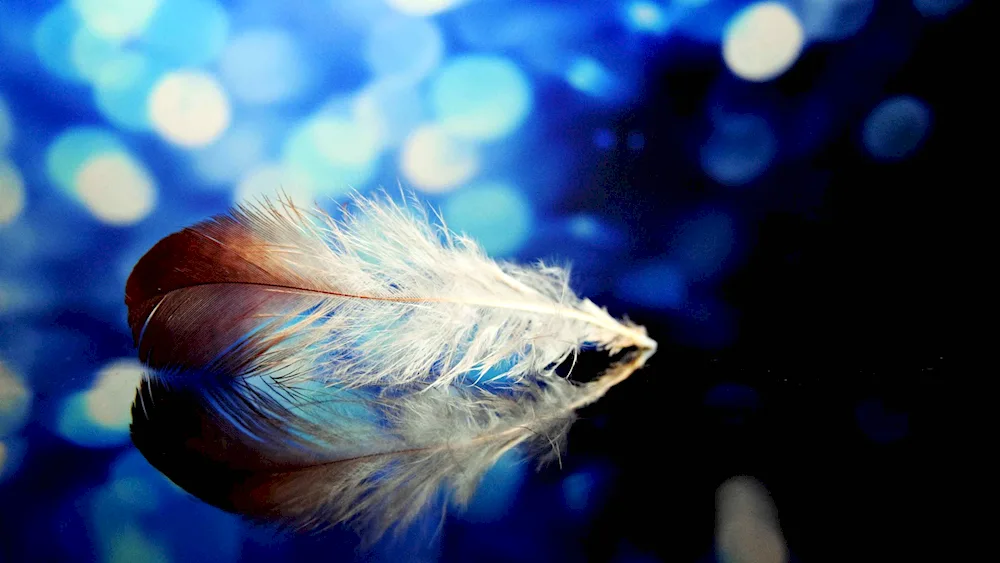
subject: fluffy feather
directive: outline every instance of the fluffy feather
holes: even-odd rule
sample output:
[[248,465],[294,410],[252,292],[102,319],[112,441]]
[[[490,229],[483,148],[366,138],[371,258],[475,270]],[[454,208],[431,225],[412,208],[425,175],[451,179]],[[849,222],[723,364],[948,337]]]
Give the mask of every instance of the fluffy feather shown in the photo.
[[[595,400],[645,362],[657,346],[639,326],[620,322],[569,289],[566,271],[545,265],[526,267],[491,261],[472,240],[450,233],[440,221],[432,221],[418,204],[401,205],[358,197],[338,220],[319,211],[304,212],[287,201],[239,209],[164,238],[138,262],[126,286],[129,321],[141,359],[153,370],[140,389],[133,410],[133,441],[150,461],[180,485],[209,503],[256,518],[309,527],[352,521],[376,535],[413,518],[445,484],[459,504],[468,498],[480,476],[503,452],[522,444],[541,444],[555,453],[577,409]],[[599,379],[583,385],[557,376],[553,370],[586,344],[614,353],[626,348],[637,349]]]

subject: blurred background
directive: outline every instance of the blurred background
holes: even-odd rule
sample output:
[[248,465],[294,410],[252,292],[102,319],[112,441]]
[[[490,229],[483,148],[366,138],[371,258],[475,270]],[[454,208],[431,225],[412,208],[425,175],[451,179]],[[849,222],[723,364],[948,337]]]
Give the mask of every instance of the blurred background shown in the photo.
[[[972,392],[955,370],[955,311],[972,305],[961,229],[988,177],[989,101],[983,84],[988,18],[975,0],[0,0],[0,561],[218,562],[287,560],[709,562],[956,560],[952,455],[963,430],[952,416]],[[243,200],[283,189],[295,200],[335,205],[351,192],[401,186],[415,191],[498,258],[568,262],[578,292],[646,326],[662,346],[648,367],[582,413],[561,466],[542,469],[511,455],[489,473],[468,511],[451,511],[438,533],[420,531],[362,552],[348,530],[296,537],[257,527],[194,500],[153,470],[128,441],[129,407],[140,373],[126,323],[122,288],[133,264],[159,238]]]

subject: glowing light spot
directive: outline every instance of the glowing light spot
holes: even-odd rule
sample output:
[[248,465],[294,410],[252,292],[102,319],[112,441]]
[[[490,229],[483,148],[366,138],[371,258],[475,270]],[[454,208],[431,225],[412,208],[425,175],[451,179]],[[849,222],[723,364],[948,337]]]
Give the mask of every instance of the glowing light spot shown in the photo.
[[138,526],[138,525],[129,523],[116,527],[113,539],[109,537],[105,543],[105,551],[103,561],[107,563],[125,563],[133,561],[147,561],[151,563],[171,563],[171,559],[165,546],[148,535]]
[[70,0],[73,6],[86,26],[97,35],[109,39],[120,41],[135,37],[143,31],[160,4],[160,0]]
[[233,197],[235,203],[247,203],[260,201],[261,197],[266,197],[273,202],[280,193],[286,196],[299,205],[305,207],[311,207],[316,201],[311,179],[303,172],[278,164],[268,164],[257,168],[248,173],[239,183]]
[[148,110],[153,126],[160,135],[171,142],[186,147],[199,147],[209,144],[218,138],[229,125],[231,115],[229,102],[221,86],[213,77],[200,71],[182,70],[166,75],[156,84],[149,98]]
[[675,260],[686,277],[690,279],[700,280],[719,272],[735,246],[735,228],[731,216],[716,210],[706,210],[700,212],[693,218],[683,223],[677,230],[671,242],[671,259]]
[[285,101],[293,98],[304,89],[310,73],[306,59],[295,39],[287,32],[277,29],[259,29],[243,33],[230,41],[220,57],[219,66],[221,78],[235,98],[251,104],[266,104]]
[[612,132],[606,129],[600,129],[594,132],[593,141],[596,146],[601,149],[609,149],[613,147],[616,141],[615,136]]
[[504,137],[521,125],[531,111],[533,105],[531,84],[521,70],[509,60],[500,57],[481,55],[470,55],[455,58],[438,72],[430,85],[430,102],[434,112],[445,129],[457,136],[473,139],[488,140]]
[[150,21],[142,37],[142,44],[173,66],[201,66],[214,62],[223,51],[228,37],[229,23],[227,12],[216,0],[169,0],[161,5]]
[[19,172],[12,162],[5,160],[0,160],[0,226],[11,223],[20,215],[25,203],[25,193],[23,181]]
[[424,126],[414,130],[406,140],[402,149],[400,167],[407,180],[415,187],[427,192],[438,193],[453,189],[472,178],[480,166],[480,158],[475,146],[454,137],[440,127],[432,126]]
[[444,53],[444,40],[440,30],[432,20],[420,18],[390,17],[378,22],[371,31],[366,44],[365,57],[373,72],[378,75],[396,77],[417,82],[439,65]]
[[654,309],[671,310],[679,309],[685,302],[687,294],[686,280],[681,270],[676,264],[666,261],[658,261],[641,266],[637,269],[627,273],[619,279],[615,292],[617,296],[626,301]]
[[144,370],[141,364],[131,359],[120,359],[108,363],[98,372],[97,379],[89,390],[76,392],[64,400],[57,423],[57,431],[64,438],[79,445],[90,447],[110,447],[126,443],[129,438],[129,426],[131,419],[131,405]]
[[627,18],[630,26],[634,29],[645,32],[660,34],[666,31],[667,27],[667,19],[661,6],[655,3],[645,0],[638,0],[630,3],[626,9]]
[[783,4],[772,0],[753,4],[738,12],[726,26],[723,42],[723,59],[732,73],[748,81],[761,82],[776,78],[789,69],[798,58],[803,48],[805,37],[802,25],[796,16]]
[[306,121],[290,134],[284,145],[282,163],[293,173],[308,179],[317,195],[340,196],[349,193],[351,189],[361,189],[370,179],[376,167],[380,153],[377,132],[350,119],[336,116],[321,116]]
[[421,16],[436,14],[451,9],[464,3],[466,0],[385,0],[389,5],[400,12],[407,14]]
[[565,478],[562,483],[562,489],[565,506],[575,512],[581,512],[587,510],[589,504],[590,504],[596,483],[595,477],[592,473],[584,471],[573,474]]
[[918,149],[931,127],[931,111],[922,101],[910,96],[899,96],[884,101],[873,110],[865,120],[862,141],[868,152],[877,159],[891,161],[906,158]]
[[136,131],[148,130],[151,125],[147,109],[147,100],[164,71],[164,67],[147,56],[135,51],[123,51],[102,62],[94,79],[94,94],[97,107],[110,122],[125,129]]
[[58,187],[68,193],[75,193],[75,178],[82,165],[96,155],[113,152],[124,152],[125,148],[122,142],[108,130],[94,127],[73,127],[62,132],[49,146],[46,153],[46,169],[49,179]]
[[775,508],[766,489],[758,482],[752,478],[740,476],[728,480],[719,487],[716,494],[716,519],[715,542],[718,560],[736,563],[786,563],[788,559],[788,551],[777,520]]
[[81,25],[78,16],[69,4],[61,3],[45,13],[34,30],[32,39],[34,51],[45,68],[50,72],[63,79],[70,80],[81,80],[72,61],[70,42],[66,39],[73,37]]
[[836,41],[852,36],[862,29],[867,22],[874,8],[875,0],[801,0],[797,10],[807,38],[822,41]]
[[92,82],[96,81],[104,67],[120,56],[120,46],[115,42],[94,34],[91,30],[85,27],[80,27],[71,39],[70,50],[70,58],[78,74],[85,79]]
[[380,146],[387,147],[395,146],[401,143],[411,131],[417,127],[425,118],[424,106],[416,88],[406,80],[384,79],[373,83],[360,92],[354,100],[352,113],[356,119],[377,134]]
[[967,0],[912,0],[915,7],[924,17],[941,17],[949,14],[967,4]]
[[14,137],[13,120],[12,122],[11,114],[6,102],[0,97],[0,152],[5,151],[10,145]]
[[717,119],[715,130],[700,149],[700,162],[704,172],[722,185],[737,186],[748,183],[762,174],[769,166],[777,151],[777,140],[769,124],[762,117],[751,115],[728,115]]
[[199,174],[209,182],[217,184],[227,184],[240,178],[256,165],[267,158],[267,140],[261,127],[246,123],[237,123],[232,126],[215,142],[197,151],[194,155],[195,167]]
[[589,57],[580,57],[573,61],[567,71],[565,77],[568,83],[578,90],[592,96],[599,97],[607,97],[615,92],[616,82],[615,78],[606,67],[596,60]]
[[462,514],[462,518],[467,521],[477,523],[486,523],[498,520],[506,514],[511,506],[524,480],[526,472],[526,467],[518,452],[512,450],[502,456],[490,470],[484,475],[481,483],[466,509]]
[[0,437],[11,435],[20,429],[26,421],[31,409],[33,393],[19,376],[7,368],[4,364],[0,362]]
[[503,256],[515,254],[530,237],[533,225],[533,214],[530,204],[519,191],[505,184],[497,183],[487,183],[465,188],[451,195],[443,207],[443,214],[449,228],[457,232],[464,233],[474,239],[491,255]]
[[78,195],[81,201],[96,218],[106,223],[120,226],[131,225],[145,218],[153,209],[156,198],[156,190],[152,179],[143,166],[125,152],[99,155],[83,164],[76,176],[76,186]]

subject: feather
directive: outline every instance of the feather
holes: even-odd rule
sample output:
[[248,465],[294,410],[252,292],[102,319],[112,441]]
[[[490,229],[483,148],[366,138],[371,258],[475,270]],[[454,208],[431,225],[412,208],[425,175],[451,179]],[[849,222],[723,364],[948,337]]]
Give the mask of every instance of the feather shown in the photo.
[[[440,218],[431,218],[421,205],[357,196],[338,219],[317,210],[305,211],[286,201],[246,206],[164,238],[137,263],[125,287],[128,318],[140,359],[150,368],[133,405],[132,440],[152,464],[185,489],[209,503],[253,518],[311,529],[350,521],[375,536],[412,521],[444,489],[458,505],[469,499],[481,475],[505,452],[517,446],[537,447],[556,455],[576,410],[592,402],[645,363],[657,347],[641,326],[615,320],[604,310],[571,292],[566,270],[542,264],[527,267],[490,260],[473,240],[451,233]],[[616,354],[627,349],[625,357],[594,381],[580,384],[557,374],[555,369],[586,346]]]

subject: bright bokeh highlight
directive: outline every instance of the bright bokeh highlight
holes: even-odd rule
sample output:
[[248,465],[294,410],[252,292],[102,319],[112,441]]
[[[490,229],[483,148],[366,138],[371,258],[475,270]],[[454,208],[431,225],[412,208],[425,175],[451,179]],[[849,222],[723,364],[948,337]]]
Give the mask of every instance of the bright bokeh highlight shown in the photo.
[[298,205],[309,209],[316,203],[315,190],[309,177],[300,171],[278,164],[271,163],[262,165],[254,169],[241,179],[234,192],[233,203],[247,203],[260,202],[264,197],[274,202],[279,194],[289,198]]
[[626,273],[620,277],[615,290],[616,296],[625,301],[653,309],[670,310],[677,310],[684,304],[687,294],[686,279],[678,265],[670,261],[663,260],[646,264]]
[[8,160],[0,158],[0,227],[15,221],[25,206],[25,194],[24,183],[20,173],[16,166]]
[[477,148],[469,142],[454,137],[442,127],[430,125],[417,128],[405,141],[401,151],[400,168],[407,182],[415,188],[432,193],[445,192],[456,188],[473,177],[479,169],[480,159]]
[[363,189],[372,176],[380,155],[379,139],[375,132],[350,118],[334,115],[321,115],[306,120],[290,133],[283,149],[282,164],[295,174],[300,174],[310,182],[317,195],[336,197],[348,194],[352,189]]
[[121,128],[134,131],[145,131],[151,127],[151,119],[147,107],[148,100],[165,71],[164,66],[152,58],[138,51],[127,50],[111,53],[108,60],[100,61],[100,67],[94,70],[94,96],[97,107],[108,121]]
[[76,192],[80,200],[97,219],[110,225],[125,226],[133,224],[145,218],[153,210],[156,200],[156,188],[152,177],[142,164],[125,152],[99,154],[83,164],[75,177]]
[[71,0],[71,4],[84,23],[92,32],[101,37],[116,41],[124,41],[138,36],[145,28],[161,3],[161,0]]
[[463,4],[466,0],[384,0],[388,5],[402,13],[411,15],[424,16],[440,13]]
[[301,93],[309,79],[311,69],[305,54],[294,37],[279,28],[264,28],[246,31],[232,38],[222,53],[219,62],[219,70],[222,81],[237,100],[250,104],[265,104],[281,102],[294,98]]
[[803,48],[805,36],[801,22],[789,8],[780,2],[767,1],[750,5],[736,14],[726,27],[723,39],[723,58],[727,66],[733,74],[748,81],[762,82],[774,79],[789,69],[798,58]]
[[231,112],[228,98],[221,85],[213,76],[198,70],[181,70],[165,75],[152,90],[148,103],[148,112],[154,128],[162,137],[171,142],[184,147],[201,147],[209,144],[218,138],[230,124]]
[[921,100],[911,96],[897,96],[882,102],[871,112],[864,122],[862,140],[865,148],[870,155],[877,159],[890,161],[903,159],[909,156],[917,150],[928,133],[932,122],[930,110]]
[[769,167],[777,152],[777,139],[771,127],[764,118],[753,115],[726,115],[716,118],[714,130],[700,149],[700,163],[705,173],[719,183],[730,186],[739,186],[750,182],[758,177]]
[[442,207],[443,215],[450,229],[457,232],[464,233],[477,241],[488,254],[499,256],[514,255],[530,237],[533,225],[533,214],[530,204],[518,190],[506,184],[500,183],[486,183],[464,188],[451,195]]
[[467,55],[453,59],[433,77],[430,87],[430,103],[436,117],[445,129],[456,136],[479,140],[494,140],[508,135],[523,123],[532,109],[532,87],[526,75],[509,59],[492,55]]
[[71,53],[72,45],[70,40],[80,28],[81,23],[77,14],[68,3],[59,3],[44,14],[35,26],[32,36],[32,44],[36,55],[46,70],[64,80],[77,80],[81,79],[74,65]]
[[4,363],[0,362],[0,437],[9,436],[18,431],[25,423],[31,411],[33,393],[21,377],[8,368]]
[[144,371],[143,367],[138,361],[129,358],[111,361],[101,368],[91,389],[74,393],[63,401],[57,422],[57,431],[63,438],[84,447],[108,447],[117,446],[128,442],[132,402]]
[[114,152],[125,152],[125,147],[121,140],[107,128],[89,127],[73,127],[66,129],[54,139],[47,149],[45,157],[47,175],[50,181],[67,193],[73,193],[75,189],[75,179],[79,170],[85,162],[98,155]]
[[399,144],[426,119],[426,111],[418,91],[409,81],[391,78],[387,78],[370,83],[353,99],[352,116],[366,128],[376,133],[380,144],[384,147],[393,147]]
[[636,0],[629,3],[626,8],[626,14],[629,25],[636,30],[643,32],[657,34],[662,34],[667,30],[668,22],[667,16],[664,11],[664,7],[659,3],[647,0]]
[[210,184],[227,186],[241,177],[268,157],[268,140],[266,136],[266,130],[261,124],[238,122],[233,124],[213,143],[194,152],[194,169]]
[[576,89],[594,97],[608,97],[615,93],[617,83],[615,78],[608,68],[595,59],[588,57],[581,57],[573,60],[566,73],[566,81]]
[[439,65],[444,53],[444,40],[440,30],[433,20],[400,16],[382,19],[375,24],[368,37],[365,49],[365,59],[374,74],[413,81],[423,78]]
[[148,24],[142,37],[142,43],[148,50],[173,66],[201,66],[215,62],[225,47],[229,35],[230,23],[226,10],[216,0],[165,0]]
[[844,39],[857,33],[865,26],[874,9],[875,0],[799,0],[796,11],[801,21],[807,39],[822,41],[835,41]]

